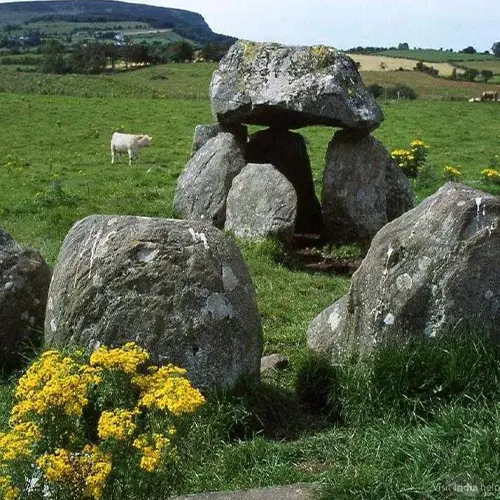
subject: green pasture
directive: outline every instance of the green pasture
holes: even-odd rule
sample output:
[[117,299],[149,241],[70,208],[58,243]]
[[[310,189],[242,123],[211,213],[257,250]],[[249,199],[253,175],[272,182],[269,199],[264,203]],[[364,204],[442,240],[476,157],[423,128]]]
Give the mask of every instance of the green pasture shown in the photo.
[[[337,367],[333,385],[331,371],[307,356],[305,331],[313,318],[349,290],[349,276],[306,270],[294,252],[271,241],[256,245],[238,241],[256,288],[263,326],[265,354],[279,352],[291,359],[288,369],[265,376],[262,387],[214,398],[194,421],[190,440],[186,444],[186,481],[177,488],[179,493],[254,487],[303,481],[319,483],[322,499],[426,499],[461,498],[454,485],[494,486],[500,475],[499,351],[479,343],[460,345],[437,345],[430,350],[382,353],[376,362],[377,375],[365,366],[347,363]],[[61,243],[73,223],[90,214],[128,214],[171,218],[173,194],[178,177],[189,158],[194,126],[213,121],[207,94],[213,64],[171,64],[164,66],[95,77],[70,75],[58,76],[18,72],[9,67],[0,69],[0,186],[0,226],[20,242],[37,249],[54,266]],[[389,150],[408,147],[411,140],[418,138],[430,146],[426,174],[412,183],[419,201],[444,184],[443,168],[449,165],[460,168],[464,182],[500,195],[500,188],[482,183],[480,170],[500,164],[500,104],[418,98],[414,101],[381,101],[386,119],[374,134]],[[130,166],[124,155],[112,166],[108,142],[114,130],[152,135],[152,148],[142,150],[138,162]],[[326,148],[335,130],[325,127],[311,127],[302,131],[308,146],[316,188],[320,195]],[[475,96],[480,86],[441,87],[441,79],[412,80],[423,95],[459,94],[467,89]],[[6,428],[15,377],[0,382],[0,431]],[[444,372],[451,377],[452,394],[443,399],[433,393]],[[341,414],[331,406],[333,397],[342,401]],[[303,397],[305,393],[317,395],[320,407]],[[428,383],[432,390],[424,397],[419,390]],[[391,78],[416,74],[397,71]],[[376,73],[373,77],[380,83],[385,72]]]

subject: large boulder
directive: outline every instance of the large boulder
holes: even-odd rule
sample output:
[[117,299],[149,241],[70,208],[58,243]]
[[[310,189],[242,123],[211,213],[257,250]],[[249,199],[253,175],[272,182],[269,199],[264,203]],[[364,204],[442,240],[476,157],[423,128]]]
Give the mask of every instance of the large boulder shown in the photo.
[[221,133],[210,139],[202,146],[188,162],[183,172],[178,178],[173,205],[175,216],[181,218],[207,220],[219,228],[223,228],[226,216],[226,199],[234,177],[245,167],[244,149],[240,141],[232,133]]
[[325,125],[353,129],[376,129],[383,119],[383,114],[372,95],[365,88],[354,61],[344,53],[333,48],[322,46],[286,46],[274,43],[257,43],[246,41],[238,41],[229,49],[213,75],[210,87],[210,96],[213,113],[219,122],[256,124],[290,129],[313,125]]
[[449,183],[416,207],[390,223],[377,233],[363,262],[353,276],[349,293],[317,317],[311,324],[307,334],[309,347],[334,359],[345,353],[368,354],[381,342],[400,343],[419,338],[432,338],[453,332],[454,327],[464,321],[475,323],[479,332],[492,335],[495,340],[500,341],[500,215],[500,198],[459,184]]
[[315,192],[312,172],[306,145],[302,135],[283,129],[270,128],[251,134],[246,150],[246,158],[249,163],[270,163],[291,182],[297,194],[297,217],[295,228],[296,233],[320,233],[322,224],[321,206]]
[[6,232],[0,229],[0,370],[14,366],[19,360],[21,352],[28,347],[33,347],[40,343],[42,335],[47,297],[51,276],[51,270],[39,253],[20,245]]
[[75,344],[91,350],[100,345],[119,346],[130,341],[136,342],[151,353],[152,361],[160,364],[173,363],[187,369],[189,377],[198,388],[232,387],[240,376],[259,377],[262,348],[261,324],[253,285],[240,251],[230,239],[207,222],[124,216],[88,216],[74,225],[63,242],[50,288],[45,325],[45,340],[47,345],[60,347]]
[[234,180],[227,199],[227,215],[225,229],[233,232],[236,236],[247,239],[260,240],[270,237],[276,237],[282,240],[290,240],[293,236],[297,212],[297,196],[293,185],[271,164],[248,164]]
[[369,134],[350,131],[338,131],[329,144],[326,156],[326,167],[323,174],[322,204],[323,208],[323,227],[326,240],[348,243],[355,242],[369,243],[378,231],[387,223],[413,207],[415,202],[410,183],[382,143]]

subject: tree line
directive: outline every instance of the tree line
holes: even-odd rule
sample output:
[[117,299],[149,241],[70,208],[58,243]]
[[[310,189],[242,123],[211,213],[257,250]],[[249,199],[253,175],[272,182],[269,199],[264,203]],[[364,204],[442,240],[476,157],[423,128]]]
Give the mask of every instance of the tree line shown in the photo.
[[150,45],[146,43],[137,44],[133,43],[128,43],[121,45],[99,42],[91,42],[81,43],[69,48],[57,40],[52,39],[47,41],[41,48],[42,58],[41,71],[47,73],[73,73],[98,74],[110,69],[115,69],[117,63],[122,63],[127,67],[134,65],[148,65],[163,64],[171,62],[179,62],[192,61],[195,56],[204,60],[220,60],[227,50],[227,46],[212,43],[208,43],[196,52],[192,44],[182,41],[166,44],[157,42]]

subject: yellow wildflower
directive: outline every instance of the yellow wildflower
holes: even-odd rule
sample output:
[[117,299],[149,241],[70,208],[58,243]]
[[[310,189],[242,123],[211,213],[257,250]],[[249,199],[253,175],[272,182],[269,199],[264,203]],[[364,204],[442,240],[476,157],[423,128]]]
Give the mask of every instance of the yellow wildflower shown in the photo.
[[75,474],[74,465],[72,461],[72,458],[67,450],[59,448],[52,454],[45,454],[37,460],[37,464],[42,470],[49,481],[56,482],[62,482],[67,481],[73,478]]
[[129,374],[135,374],[138,367],[149,359],[149,353],[134,343],[131,342],[126,344],[121,348],[108,349],[107,347],[103,346],[94,351],[90,358],[90,365],[95,366],[99,366],[103,368],[119,370]]
[[14,500],[18,498],[20,494],[20,490],[12,484],[12,478],[9,476],[0,476],[0,493],[1,497],[5,500]]
[[16,390],[16,397],[19,402],[13,407],[11,420],[13,424],[20,422],[30,413],[42,414],[51,409],[58,408],[68,415],[73,416],[81,416],[83,408],[88,404],[88,391],[91,384],[98,383],[99,378],[94,369],[79,364],[69,357],[64,357],[56,351],[46,351],[39,360],[33,363],[19,381]]
[[168,365],[159,368],[157,371],[132,380],[141,388],[141,393],[138,405],[163,410],[168,410],[175,415],[195,412],[205,401],[204,397],[198,389],[192,387],[188,379],[184,377],[185,370],[172,365]]
[[165,449],[170,445],[170,439],[163,435],[158,433],[153,433],[152,437],[144,434],[140,436],[134,441],[133,446],[140,451],[142,456],[140,462],[140,467],[148,472],[152,472],[157,469],[160,464],[161,464]]
[[82,451],[78,461],[79,468],[83,478],[84,486],[84,495],[88,496],[97,500],[101,498],[108,477],[112,470],[112,465],[111,458],[100,450],[96,445],[86,445]]
[[37,425],[31,422],[26,422],[14,426],[14,427],[10,432],[4,433],[0,433],[0,464],[3,462],[12,461],[22,457],[30,455],[33,447],[40,438],[40,431]]
[[105,440],[112,438],[120,440],[126,439],[126,438],[131,436],[135,430],[136,426],[134,418],[139,411],[130,411],[122,409],[117,409],[113,411],[104,411],[101,415],[98,424],[98,434],[100,438]]

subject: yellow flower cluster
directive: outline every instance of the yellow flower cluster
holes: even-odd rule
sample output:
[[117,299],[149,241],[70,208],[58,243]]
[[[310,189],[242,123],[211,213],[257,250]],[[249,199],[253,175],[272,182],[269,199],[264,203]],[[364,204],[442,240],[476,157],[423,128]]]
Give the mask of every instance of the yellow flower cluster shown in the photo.
[[131,436],[134,432],[136,428],[136,425],[134,421],[136,415],[139,413],[138,410],[131,411],[122,409],[117,409],[113,411],[103,411],[98,422],[98,437],[104,440],[111,439],[123,440]]
[[59,448],[51,454],[44,454],[37,460],[37,464],[42,470],[49,481],[58,482],[66,481],[73,478],[74,474],[74,466],[72,458],[67,450]]
[[20,490],[12,484],[12,478],[9,476],[0,476],[0,494],[2,499],[7,500],[14,500],[18,498],[20,494]]
[[143,349],[131,341],[120,348],[109,349],[103,346],[94,351],[90,358],[90,365],[109,369],[120,370],[128,374],[135,374],[139,366],[149,360],[149,354]]
[[392,159],[393,157],[398,163],[399,167],[404,167],[406,161],[411,161],[415,159],[415,157],[413,153],[409,150],[401,149],[396,149],[391,152]]
[[0,433],[0,456],[2,461],[13,461],[31,454],[33,446],[38,442],[41,436],[40,431],[37,425],[31,422],[27,422],[16,424],[10,432]]
[[[24,461],[42,470],[44,481],[65,483],[82,498],[101,499],[108,481],[113,467],[131,466],[129,460],[125,466],[120,453],[114,454],[119,447],[127,446],[140,452],[139,466],[143,471],[151,472],[164,465],[167,455],[171,461],[177,458],[177,451],[171,440],[177,430],[171,426],[164,434],[148,431],[150,415],[159,416],[154,412],[147,412],[144,407],[168,412],[163,417],[169,421],[172,415],[180,415],[196,411],[205,401],[201,392],[191,386],[184,369],[171,365],[161,367],[151,366],[144,371],[143,366],[149,359],[149,354],[134,343],[128,343],[123,348],[111,349],[102,346],[90,356],[89,364],[84,363],[84,353],[75,353],[70,357],[53,350],[45,352],[26,372],[19,380],[15,393],[17,402],[12,411],[10,421],[11,431],[0,434],[0,499],[13,500],[20,494],[11,472]],[[85,409],[95,413],[101,405],[103,396],[107,404],[122,400],[118,397],[114,400],[113,395],[123,389],[130,390],[129,380],[134,386],[132,393],[134,400],[128,402],[133,409],[116,406],[109,410],[101,411],[97,424],[92,431],[97,433],[102,449],[96,443],[89,444],[88,436],[83,434]],[[117,370],[129,375],[125,383],[122,377],[105,377],[105,370]],[[61,419],[61,411],[67,418]],[[71,431],[66,427],[72,425]]]
[[445,166],[443,170],[444,170],[445,177],[450,180],[455,180],[459,178],[462,175],[459,169],[452,166]]
[[71,453],[64,449],[56,449],[53,454],[45,454],[37,460],[37,464],[43,472],[48,480],[54,482],[66,482],[71,484],[73,489],[82,491],[83,497],[97,500],[101,497],[108,477],[112,469],[112,465],[111,458],[100,450],[96,445],[86,445],[83,449],[81,453]]
[[151,436],[143,434],[133,441],[133,446],[140,451],[141,455],[140,467],[148,472],[153,472],[160,464],[166,449],[170,444],[170,439],[162,434],[154,433]]
[[392,159],[395,159],[402,171],[409,177],[417,177],[419,170],[425,162],[427,153],[428,146],[420,139],[415,139],[410,142],[410,149],[396,149],[391,152]]
[[429,148],[429,146],[425,144],[422,140],[418,139],[415,139],[410,142],[410,148],[414,149],[417,148]]
[[188,379],[184,377],[186,370],[171,365],[160,367],[161,368],[146,375],[134,377],[133,382],[137,384],[141,389],[141,393],[138,405],[150,408],[156,408],[162,410],[168,409],[172,414],[176,415],[195,412],[201,405],[205,403],[205,399],[199,390],[192,387]]
[[481,176],[487,181],[495,183],[500,183],[500,172],[497,170],[493,168],[486,168],[488,169],[483,169],[481,172]]
[[71,416],[80,416],[84,407],[88,402],[88,395],[89,385],[99,383],[100,378],[94,369],[77,363],[70,357],[63,357],[59,352],[52,350],[44,353],[39,360],[32,364],[23,377],[19,380],[16,390],[16,397],[19,401],[12,410],[11,424],[23,421],[31,413],[42,415],[49,410],[56,408]]

